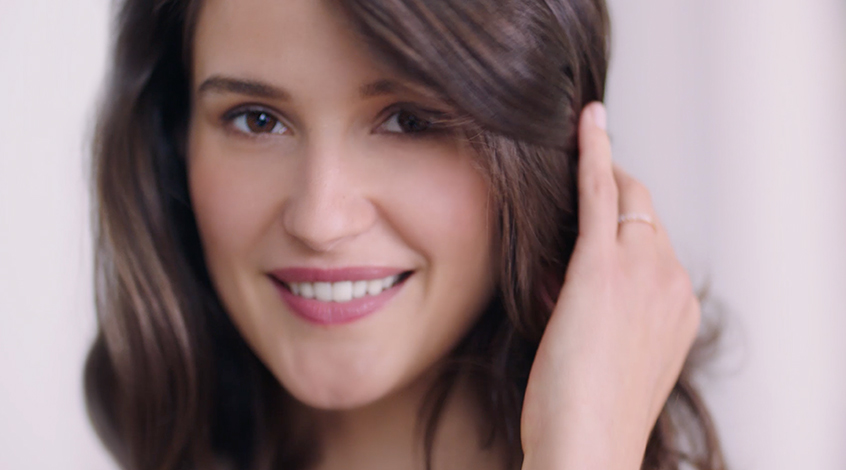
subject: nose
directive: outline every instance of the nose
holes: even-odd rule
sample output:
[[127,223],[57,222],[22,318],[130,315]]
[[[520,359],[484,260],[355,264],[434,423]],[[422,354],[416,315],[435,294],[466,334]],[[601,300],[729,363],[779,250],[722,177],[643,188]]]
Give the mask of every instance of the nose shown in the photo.
[[317,252],[329,252],[344,242],[352,239],[370,229],[376,221],[377,212],[366,192],[364,180],[357,178],[351,160],[344,157],[337,148],[333,151],[326,150],[309,152],[298,164],[300,174],[284,207],[283,224],[287,233],[310,250]]

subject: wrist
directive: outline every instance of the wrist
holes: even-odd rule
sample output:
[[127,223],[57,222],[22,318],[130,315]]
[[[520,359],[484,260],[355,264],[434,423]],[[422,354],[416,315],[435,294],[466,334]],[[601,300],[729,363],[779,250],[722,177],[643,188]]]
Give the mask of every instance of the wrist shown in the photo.
[[533,432],[523,440],[524,456],[522,470],[640,470],[650,429],[645,429],[633,421],[630,413],[621,413],[617,414],[593,412],[590,406],[585,405],[564,414],[558,420],[548,415],[543,426],[534,428]]

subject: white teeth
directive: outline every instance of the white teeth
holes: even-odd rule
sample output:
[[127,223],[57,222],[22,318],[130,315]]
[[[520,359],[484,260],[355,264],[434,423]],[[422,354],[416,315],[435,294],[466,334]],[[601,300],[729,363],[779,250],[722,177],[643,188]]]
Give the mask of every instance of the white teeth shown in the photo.
[[332,284],[327,282],[315,282],[314,285],[315,298],[320,301],[327,302],[332,300],[332,293],[333,291]]
[[356,281],[353,285],[353,298],[360,298],[367,294],[367,290],[368,282],[366,281]]
[[299,296],[310,299],[315,299],[325,302],[345,302],[355,299],[361,298],[367,295],[379,295],[382,291],[394,286],[399,281],[399,275],[393,275],[382,279],[368,280],[331,282],[317,282],[311,283],[307,282],[295,283],[290,283],[289,287],[292,293]]
[[300,291],[299,295],[305,298],[310,299],[314,298],[315,294],[314,292],[314,288],[313,284],[309,283],[299,283],[299,291]]
[[344,302],[348,301],[352,299],[352,281],[344,281],[332,284],[332,300],[335,302]]
[[399,275],[395,275],[389,277],[382,280],[382,286],[383,290],[387,289],[395,284],[398,279]]
[[369,281],[368,280],[367,293],[372,296],[377,295],[381,293],[383,289],[383,280],[373,280]]

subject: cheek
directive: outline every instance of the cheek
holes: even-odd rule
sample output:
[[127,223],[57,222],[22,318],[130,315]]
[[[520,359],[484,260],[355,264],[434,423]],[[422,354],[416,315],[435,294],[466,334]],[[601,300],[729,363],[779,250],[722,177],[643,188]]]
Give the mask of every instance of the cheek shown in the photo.
[[426,259],[428,267],[426,271],[427,285],[439,295],[426,297],[428,301],[438,303],[430,306],[437,311],[452,312],[444,321],[461,323],[474,316],[492,293],[493,276],[492,261],[493,242],[491,221],[489,186],[481,171],[475,166],[470,155],[452,152],[440,155],[429,155],[420,159],[413,169],[406,168],[392,179],[390,194],[382,199],[389,206],[394,228],[403,240]]
[[279,179],[262,161],[262,155],[233,155],[222,141],[214,137],[214,133],[199,130],[192,133],[189,143],[188,181],[193,209],[208,268],[211,276],[223,297],[231,297],[234,283],[241,277],[251,274],[250,267],[256,265],[256,248],[264,235],[274,223],[274,190],[278,187]]
[[230,176],[219,168],[201,161],[192,165],[190,180],[192,203],[201,238],[209,261],[243,250],[245,241],[248,237],[255,218],[250,212],[257,209],[254,205],[246,203],[250,200],[249,193],[238,194],[239,185],[234,184]]
[[279,197],[276,193],[285,183],[285,172],[267,163],[273,162],[272,156],[265,152],[246,153],[233,148],[220,134],[201,125],[190,132],[188,154],[188,180],[193,209],[203,245],[210,263],[214,259],[245,251],[254,246],[275,220],[275,204]]
[[249,237],[255,218],[250,212],[258,208],[248,203],[251,195],[247,192],[239,192],[241,185],[235,184],[230,174],[210,161],[209,154],[201,157],[194,157],[190,165],[189,182],[193,208],[207,263],[213,277],[221,271],[221,265],[226,265],[234,261],[233,256],[245,249],[245,240]]
[[446,162],[434,162],[398,177],[393,187],[391,200],[396,201],[403,223],[397,223],[399,230],[407,229],[402,235],[429,257],[438,259],[436,264],[457,262],[484,254],[486,260],[490,252],[490,240],[489,193],[487,184],[480,171],[475,168],[468,158],[451,159]]

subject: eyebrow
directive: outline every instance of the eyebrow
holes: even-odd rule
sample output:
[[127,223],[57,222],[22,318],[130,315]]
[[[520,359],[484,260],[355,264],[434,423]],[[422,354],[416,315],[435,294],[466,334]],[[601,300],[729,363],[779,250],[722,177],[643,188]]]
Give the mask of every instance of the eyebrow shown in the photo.
[[405,92],[412,91],[411,87],[405,85],[393,80],[385,79],[382,79],[363,85],[359,88],[359,93],[362,98],[368,98]]
[[[233,93],[261,98],[274,99],[285,101],[291,101],[291,94],[282,88],[259,81],[215,75],[205,80],[198,88],[198,94],[202,95],[210,92],[227,93]],[[369,98],[400,93],[407,91],[414,91],[414,89],[395,80],[381,79],[362,85],[359,89],[360,98]]]
[[205,80],[198,88],[198,94],[202,95],[210,92],[227,93],[232,93],[263,98],[269,98],[283,100],[290,100],[291,96],[287,91],[269,84],[258,81],[234,78],[217,75],[214,75]]

